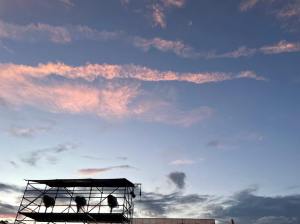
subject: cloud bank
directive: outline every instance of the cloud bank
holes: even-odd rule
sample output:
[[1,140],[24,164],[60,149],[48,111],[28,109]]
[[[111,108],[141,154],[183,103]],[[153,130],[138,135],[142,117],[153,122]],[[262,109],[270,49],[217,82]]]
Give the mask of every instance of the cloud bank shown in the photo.
[[299,223],[300,217],[299,213],[300,203],[300,195],[278,196],[273,197],[269,196],[259,196],[255,195],[257,188],[249,188],[235,194],[230,198],[222,202],[208,205],[207,207],[210,212],[211,216],[217,218],[224,220],[231,218],[233,218],[240,223],[261,224],[286,223],[294,224]]
[[151,192],[144,192],[141,200],[136,202],[138,217],[173,217],[204,218],[211,218],[216,219],[219,224],[227,224],[233,218],[237,223],[254,224],[298,224],[300,220],[299,210],[300,204],[300,195],[276,196],[259,196],[255,194],[256,189],[252,188],[248,188],[229,197],[219,197],[214,195],[184,194],[181,192],[177,192],[169,194],[163,194]]

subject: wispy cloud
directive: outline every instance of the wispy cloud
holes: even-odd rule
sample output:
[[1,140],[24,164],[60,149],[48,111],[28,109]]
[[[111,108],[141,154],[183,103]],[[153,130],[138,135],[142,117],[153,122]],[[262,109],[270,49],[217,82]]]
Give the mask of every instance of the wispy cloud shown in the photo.
[[74,0],[57,0],[66,6],[68,8],[70,8],[74,6],[75,5],[73,1]]
[[165,28],[167,25],[165,17],[164,8],[157,4],[153,4],[155,5],[152,5],[152,17],[154,25],[154,26],[158,26],[162,28]]
[[195,52],[195,50],[187,44],[179,40],[171,40],[163,39],[158,37],[150,38],[149,39],[137,36],[131,36],[121,31],[112,31],[98,30],[87,26],[79,25],[67,25],[55,26],[43,23],[34,23],[22,25],[18,24],[10,23],[0,20],[0,48],[6,49],[5,50],[10,53],[14,51],[8,47],[4,42],[6,40],[11,40],[23,42],[50,42],[54,44],[70,44],[78,40],[93,41],[102,41],[115,40],[122,41],[137,48],[141,49],[144,51],[148,51],[152,48],[162,52],[170,52],[175,54],[180,57],[189,58],[193,58],[202,57],[202,54]]
[[239,9],[242,11],[247,11],[251,9],[257,4],[258,4],[259,1],[262,1],[260,0],[242,0],[239,6]]
[[86,168],[78,170],[78,173],[82,175],[95,175],[101,173],[110,171],[116,169],[136,169],[135,167],[128,165],[117,165],[119,166],[114,166],[99,168]]
[[4,42],[0,40],[0,49],[2,49],[11,54],[15,53],[14,52],[13,50],[9,48],[6,44],[2,43]]
[[0,47],[11,53],[14,52],[3,43],[4,40],[11,40],[23,42],[51,42],[55,44],[69,44],[77,40],[96,41],[102,41],[115,40],[122,41],[141,49],[147,51],[153,48],[162,52],[171,52],[181,57],[190,58],[196,57],[197,53],[189,46],[181,41],[177,40],[169,40],[156,37],[148,39],[137,36],[130,36],[123,32],[99,30],[87,26],[79,25],[62,25],[58,26],[42,23],[34,23],[22,25],[18,24],[10,23],[0,20],[0,41]]
[[47,24],[41,23],[33,23],[25,25],[21,25],[10,23],[0,20],[0,39],[7,39],[14,40],[31,42],[42,41],[50,41],[54,43],[63,44],[69,43],[76,40],[109,40],[117,38],[121,34],[118,32],[98,31],[87,26],[83,26],[79,25],[75,26],[70,25],[68,26],[55,26]]
[[[145,15],[150,13],[150,16],[153,26],[157,27],[164,28],[167,26],[167,14],[169,14],[172,9],[177,9],[181,8],[185,5],[186,1],[187,0],[163,0],[151,1],[147,0],[149,1],[145,1],[145,7],[142,8],[144,9],[138,9],[141,10],[146,11]],[[120,0],[121,4],[127,8],[128,8],[130,4],[130,0]]]
[[0,182],[0,191],[3,192],[7,192],[5,193],[12,192],[21,192],[22,190],[21,188],[15,185],[9,184],[4,183]]
[[71,150],[77,147],[73,144],[61,144],[52,148],[48,148],[36,150],[29,153],[28,153],[21,158],[21,161],[31,166],[35,166],[38,164],[36,163],[42,162],[44,163],[46,161],[52,163],[56,163],[58,158],[58,154]]
[[267,79],[265,77],[259,76],[255,73],[252,71],[242,71],[238,76],[237,74],[237,78],[246,78],[258,80],[263,81],[267,81]]
[[196,161],[188,159],[176,159],[178,160],[174,160],[169,163],[171,165],[188,165],[196,163]]
[[154,26],[158,26],[162,28],[164,28],[167,26],[166,15],[166,14],[170,9],[175,8],[182,8],[185,4],[186,1],[184,0],[161,0],[151,5],[152,13],[152,17],[154,25]]
[[[104,30],[100,31],[87,26],[77,25],[59,26],[55,26],[48,24],[41,23],[22,25],[10,23],[0,20],[0,46],[10,53],[14,52],[3,43],[6,40],[11,40],[25,42],[43,42],[47,41],[56,44],[69,44],[77,40],[98,41],[119,40],[127,43],[146,52],[152,49],[165,53],[169,52],[184,58],[191,58],[195,59],[200,58],[210,59],[217,58],[236,58],[250,56],[258,53],[267,54],[274,54],[294,52],[300,52],[300,42],[290,42],[283,40],[275,44],[263,46],[259,48],[247,48],[246,46],[242,46],[235,50],[223,53],[211,52],[200,52],[182,41],[178,40],[170,40],[157,37],[151,38],[145,38],[137,36],[130,36],[121,31],[115,32],[106,31]],[[105,68],[115,70],[119,67],[110,65],[110,68]],[[133,67],[127,66],[127,71],[132,72]]]
[[9,164],[15,168],[18,168],[18,166],[16,162],[12,160],[8,162],[11,163]]
[[256,7],[254,6],[260,5],[264,7],[267,13],[275,16],[282,24],[284,28],[288,28],[288,30],[293,31],[299,31],[300,17],[300,1],[298,0],[247,0],[243,0],[240,4],[239,8],[241,12],[246,12]]
[[209,147],[211,147],[221,149],[225,147],[225,145],[223,141],[219,140],[212,140],[208,142],[207,145]]
[[8,131],[10,134],[16,137],[20,137],[29,138],[34,136],[40,133],[42,133],[47,131],[51,128],[49,127],[26,127],[12,126]]
[[108,160],[110,161],[115,159],[119,160],[124,161],[128,160],[128,157],[122,156],[118,156],[114,158],[101,157],[86,155],[82,156],[82,158],[84,158],[92,160],[104,161],[108,161]]
[[223,150],[230,150],[243,149],[243,147],[242,147],[245,143],[249,145],[252,144],[256,145],[257,144],[261,144],[262,141],[264,141],[265,137],[264,135],[258,132],[244,132],[242,133],[238,133],[233,135],[220,137],[220,138],[213,139],[207,142],[206,146],[212,148]]
[[208,202],[214,198],[208,195],[190,194],[183,195],[181,191],[177,192],[168,194],[163,194],[152,192],[143,192],[141,200],[136,201],[137,212],[135,214],[139,217],[166,217],[170,216],[175,217],[199,217],[200,214],[199,209],[203,206]]
[[237,49],[232,51],[231,51],[223,53],[218,53],[212,52],[207,54],[207,57],[208,59],[213,58],[234,58],[245,57],[254,55],[257,51],[257,49],[253,49],[245,47],[246,46],[242,46]]
[[[40,64],[37,66],[32,66],[12,64],[0,64],[1,71],[0,74],[1,81],[9,81],[22,82],[26,78],[36,78],[40,79],[48,77],[54,74],[70,79],[76,79],[80,78],[89,81],[93,81],[100,77],[108,80],[117,79],[135,79],[141,81],[149,81],[153,82],[164,81],[180,81],[189,82],[197,84],[200,84],[212,82],[219,82],[239,78],[239,75],[244,72],[234,75],[234,74],[219,72],[210,72],[188,73],[181,73],[170,71],[161,71],[136,65],[124,65],[102,64],[89,64],[82,66],[71,66],[61,63],[50,63],[46,64]],[[260,76],[256,75],[255,79]]]
[[207,58],[236,58],[253,56],[255,54],[263,54],[267,55],[276,54],[289,53],[296,52],[300,52],[300,42],[291,42],[284,40],[282,40],[277,43],[271,45],[267,45],[257,48],[248,48],[244,46],[240,47],[237,49],[229,52],[221,53],[215,53],[215,52],[208,54]]
[[277,17],[280,19],[282,19],[291,23],[291,22],[297,25],[299,25],[300,15],[300,1],[298,0],[290,0],[288,1],[289,2],[285,1],[285,5],[277,11]]
[[[175,104],[162,99],[144,99],[144,91],[141,90],[138,81],[149,82],[171,81],[186,82],[197,84],[211,83],[244,78],[250,79],[263,80],[264,78],[250,71],[245,71],[235,74],[216,72],[182,73],[171,71],[161,71],[136,65],[87,64],[83,66],[71,66],[61,63],[48,63],[35,66],[12,64],[0,64],[0,98],[8,105],[15,107],[22,107],[27,106],[36,108],[54,113],[87,114],[93,114],[105,119],[118,118],[132,118],[139,119],[150,122],[157,122],[185,126],[189,126],[210,117],[213,113],[213,109],[206,106],[202,106],[188,110],[182,109]],[[14,130],[14,132],[20,135],[27,135],[33,130]],[[128,79],[137,81],[128,83]],[[99,85],[99,79],[104,79]]]
[[178,56],[184,58],[191,58],[195,59],[200,58],[208,59],[223,58],[233,58],[248,57],[252,56],[256,54],[263,54],[267,55],[276,54],[298,52],[300,52],[300,42],[293,42],[282,40],[274,44],[269,45],[265,45],[261,47],[255,48],[249,48],[245,46],[241,46],[236,49],[232,51],[222,53],[218,53],[214,51],[206,52],[202,52],[198,51],[184,42],[177,40],[168,40],[156,37],[156,38],[149,39],[138,37],[134,37],[132,40],[133,45],[147,52],[153,49],[157,50],[161,52],[169,52],[173,53]]
[[139,37],[135,37],[133,43],[136,47],[143,49],[143,50],[148,51],[152,48],[164,52],[171,52],[181,57],[188,58],[193,58],[197,57],[197,53],[189,46],[181,41],[175,41],[158,38],[148,39],[143,38]]
[[273,45],[265,46],[264,46],[260,48],[260,51],[264,53],[265,54],[278,54],[283,53],[296,52],[300,52],[300,42],[290,42],[283,40]]
[[188,127],[192,125],[200,122],[209,118],[213,116],[214,112],[212,108],[204,106],[200,107],[190,110],[184,110],[177,107],[173,104],[169,102],[160,100],[153,101],[148,101],[142,102],[136,109],[136,113],[139,114],[139,119],[141,119],[150,122],[155,122],[181,126]]

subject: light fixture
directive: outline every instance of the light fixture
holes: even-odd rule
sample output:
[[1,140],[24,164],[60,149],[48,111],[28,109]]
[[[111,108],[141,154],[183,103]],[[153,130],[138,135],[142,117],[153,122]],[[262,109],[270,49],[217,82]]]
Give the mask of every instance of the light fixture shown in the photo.
[[116,197],[110,194],[110,195],[107,196],[108,206],[109,206],[111,210],[110,211],[111,214],[113,209],[114,208],[118,206],[118,202]]
[[46,214],[47,209],[50,207],[54,207],[55,205],[55,200],[54,198],[47,195],[44,195],[42,199],[44,204],[46,208],[45,212]]
[[80,210],[81,208],[82,210],[82,207],[86,206],[86,199],[84,197],[80,196],[76,196],[75,199],[76,204],[77,208],[77,214]]

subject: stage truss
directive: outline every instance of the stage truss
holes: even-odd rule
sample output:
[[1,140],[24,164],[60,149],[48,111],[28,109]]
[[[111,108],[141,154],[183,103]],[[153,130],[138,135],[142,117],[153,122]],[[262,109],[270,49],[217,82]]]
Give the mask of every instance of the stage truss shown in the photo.
[[[40,222],[53,222],[51,223],[62,222],[68,223],[79,222],[86,223],[90,222],[95,223],[131,223],[134,210],[133,198],[135,197],[135,190],[140,189],[140,184],[134,184],[126,179],[61,179],[57,180],[27,180],[27,185],[15,220],[15,224],[28,224]],[[113,196],[117,201],[119,205],[112,208],[108,198]],[[56,204],[46,207],[45,204],[44,197],[52,198],[51,200]],[[85,202],[84,206],[79,207],[76,201],[79,198],[84,198]]]

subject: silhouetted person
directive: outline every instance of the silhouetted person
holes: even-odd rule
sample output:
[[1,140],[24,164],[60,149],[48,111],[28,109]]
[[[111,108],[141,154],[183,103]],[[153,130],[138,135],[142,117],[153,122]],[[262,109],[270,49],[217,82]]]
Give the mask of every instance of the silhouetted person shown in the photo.
[[80,196],[76,196],[75,199],[76,204],[77,208],[77,214],[79,212],[82,207],[86,206],[86,199],[84,197]]
[[47,209],[50,207],[54,207],[55,205],[55,200],[54,198],[47,195],[44,195],[42,201],[43,199],[43,202],[46,208],[45,212],[46,214]]
[[233,219],[231,219],[231,224],[235,224],[235,223]]
[[108,204],[110,208],[110,213],[112,213],[113,208],[117,207],[118,205],[118,203],[117,198],[112,195],[108,195],[107,198]]

